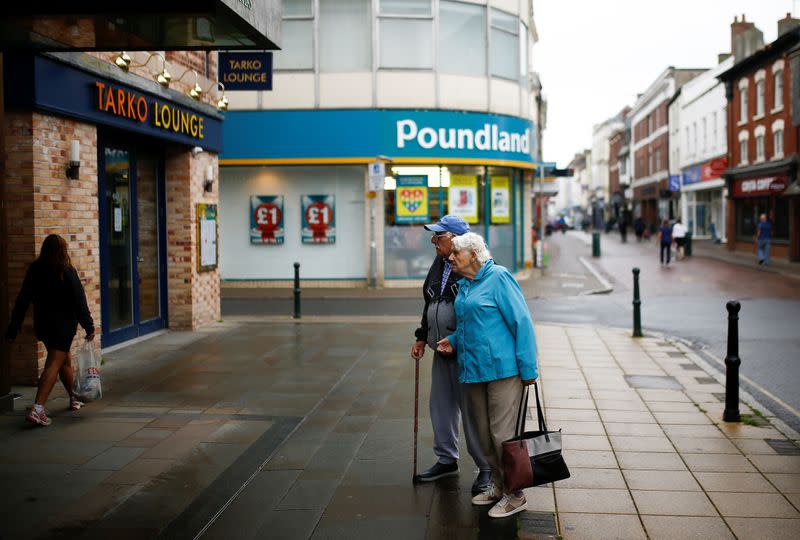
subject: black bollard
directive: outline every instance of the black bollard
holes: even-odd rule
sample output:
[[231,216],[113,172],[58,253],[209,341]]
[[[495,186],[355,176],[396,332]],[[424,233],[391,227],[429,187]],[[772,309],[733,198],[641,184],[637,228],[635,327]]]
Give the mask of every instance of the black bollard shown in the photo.
[[640,268],[633,268],[634,287],[633,296],[633,337],[642,337],[641,318],[640,308],[641,304],[639,286],[639,278]]
[[725,407],[723,415],[723,420],[727,422],[741,422],[739,407],[739,367],[741,363],[738,352],[738,314],[741,308],[739,301],[729,301],[726,306],[728,313],[728,332],[727,355],[725,359],[726,370]]
[[297,319],[301,318],[300,296],[301,292],[300,285],[300,279],[299,275],[300,263],[295,261],[294,266],[294,313],[293,318]]

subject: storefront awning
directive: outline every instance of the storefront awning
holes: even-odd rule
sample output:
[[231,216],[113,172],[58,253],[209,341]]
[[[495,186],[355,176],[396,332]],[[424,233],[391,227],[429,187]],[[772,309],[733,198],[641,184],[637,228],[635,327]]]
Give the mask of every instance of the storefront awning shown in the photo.
[[114,2],[91,0],[41,0],[32,2],[11,1],[0,3],[0,50],[84,51],[135,50],[220,50],[251,49],[272,50],[279,49],[281,21],[281,0],[138,0],[134,2]]

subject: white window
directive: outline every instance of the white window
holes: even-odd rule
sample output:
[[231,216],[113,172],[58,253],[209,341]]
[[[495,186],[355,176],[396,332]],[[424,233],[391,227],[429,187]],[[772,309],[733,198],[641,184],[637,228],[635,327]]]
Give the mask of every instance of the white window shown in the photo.
[[283,4],[282,37],[282,50],[273,52],[274,70],[310,70],[314,68],[313,51],[313,13],[311,0],[285,0]]
[[519,26],[520,36],[519,44],[520,52],[520,82],[527,87],[525,82],[528,76],[528,28],[524,23],[520,22]]
[[690,128],[687,126],[685,130],[685,134],[686,136],[685,140],[686,142],[687,154],[690,155],[692,154],[692,150],[690,142]]
[[748,90],[747,86],[743,87],[740,87],[740,122],[746,122],[748,118]]
[[747,164],[749,160],[748,149],[749,136],[749,132],[745,130],[740,131],[738,136],[739,142],[740,164]]
[[784,153],[783,142],[783,129],[773,131],[773,158],[782,158]]
[[491,30],[490,65],[491,75],[513,80],[518,80],[519,64],[519,29],[517,17],[496,9],[491,9]]
[[761,80],[756,83],[756,116],[759,117],[764,116],[765,87],[765,81]]
[[707,122],[706,118],[702,118],[702,147],[704,154],[707,150]]
[[718,134],[717,117],[717,111],[712,112],[712,150],[716,148]]
[[693,139],[693,147],[695,151],[695,152],[699,152],[698,140],[697,131],[697,124],[695,121],[692,125]]
[[431,5],[431,0],[380,0],[380,25],[379,29],[380,41],[379,67],[384,68],[417,69],[433,69],[433,17]]
[[477,5],[445,0],[441,0],[439,11],[439,68],[441,72],[466,75],[486,76],[486,54],[487,48],[486,7]]
[[319,0],[319,48],[320,70],[326,72],[348,72],[371,71],[372,66],[371,49],[371,0]]
[[774,103],[773,107],[775,110],[779,110],[783,108],[783,70],[777,70],[774,75]]
[[756,143],[756,155],[755,160],[760,161],[764,160],[764,134],[760,134],[755,137]]

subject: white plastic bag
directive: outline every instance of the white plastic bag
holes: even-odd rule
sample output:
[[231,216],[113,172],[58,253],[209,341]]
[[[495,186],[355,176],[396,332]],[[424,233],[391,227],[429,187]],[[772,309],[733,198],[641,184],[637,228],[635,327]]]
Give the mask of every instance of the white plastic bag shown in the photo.
[[73,391],[76,397],[85,401],[96,401],[102,399],[102,388],[99,367],[98,355],[91,342],[87,341],[77,349],[77,359],[78,367],[75,378],[74,390]]

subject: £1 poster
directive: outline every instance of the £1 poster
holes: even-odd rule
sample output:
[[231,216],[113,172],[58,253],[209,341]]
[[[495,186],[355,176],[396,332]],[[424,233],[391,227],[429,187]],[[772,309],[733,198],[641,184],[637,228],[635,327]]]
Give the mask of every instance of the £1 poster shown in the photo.
[[270,196],[262,195],[252,195],[250,205],[250,244],[282,245],[284,242],[284,237],[285,233],[283,215],[283,195]]
[[301,195],[302,214],[302,242],[308,244],[331,244],[335,243],[336,234],[335,223],[335,195]]

